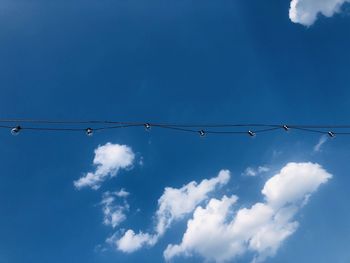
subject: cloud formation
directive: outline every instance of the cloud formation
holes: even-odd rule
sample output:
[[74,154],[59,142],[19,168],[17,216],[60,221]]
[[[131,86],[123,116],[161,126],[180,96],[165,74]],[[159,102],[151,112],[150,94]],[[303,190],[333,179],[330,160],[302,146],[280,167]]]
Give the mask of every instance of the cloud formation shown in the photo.
[[108,143],[98,147],[95,151],[95,156],[93,161],[93,165],[96,166],[96,170],[93,172],[89,172],[84,176],[73,182],[77,189],[80,189],[84,187],[90,187],[96,191],[101,185],[108,177],[112,177],[116,176],[120,169],[125,169],[130,168],[133,164],[135,159],[135,155],[130,147],[126,145]]
[[292,0],[290,5],[289,16],[292,22],[301,24],[307,26],[311,26],[317,19],[320,14],[327,17],[332,17],[336,13],[340,12],[341,8],[344,3],[350,2],[349,0]]
[[197,207],[192,217],[187,224],[187,229],[180,244],[176,245],[169,244],[164,253],[165,260],[169,260],[176,256],[188,256],[196,254],[209,261],[222,262],[232,260],[249,252],[254,254],[252,262],[262,262],[268,257],[273,256],[286,238],[293,234],[298,227],[298,222],[294,219],[296,214],[307,201],[311,194],[315,192],[319,187],[333,177],[319,165],[312,163],[288,163],[281,171],[266,182],[262,190],[264,201],[255,204],[249,208],[242,208],[235,212],[233,207],[237,200],[236,196],[229,197],[225,196],[220,199],[213,199],[204,207]]
[[262,173],[266,173],[266,172],[270,171],[270,168],[266,166],[260,166],[256,168],[252,167],[247,167],[245,171],[243,173],[244,176],[249,176],[253,177],[258,175]]
[[322,147],[328,140],[328,139],[327,135],[322,135],[319,140],[317,144],[314,146],[313,151],[316,152],[320,152]]
[[133,230],[129,229],[124,234],[122,238],[118,239],[115,240],[115,238],[111,241],[117,245],[117,249],[125,253],[130,253],[134,252],[138,250],[147,244],[148,245],[152,246],[153,245],[157,242],[158,237],[156,235],[152,235],[147,233],[140,232],[136,234]]
[[[124,221],[125,221],[126,217],[125,212],[129,210],[129,205],[125,199],[129,194],[128,192],[127,192],[123,189],[119,190],[121,191],[115,192],[105,192],[103,195],[102,202],[101,200],[102,209],[104,216],[104,218],[103,223],[108,226],[110,226],[114,228]],[[123,198],[123,200],[122,204],[116,204],[117,198]]]
[[158,201],[158,209],[155,214],[156,222],[155,228],[153,234],[145,233],[141,232],[137,233],[130,229],[126,231],[122,237],[114,242],[118,250],[128,253],[130,253],[146,245],[153,246],[172,224],[175,221],[181,220],[187,215],[193,212],[198,205],[209,198],[208,194],[214,191],[218,187],[227,184],[230,178],[230,172],[227,170],[221,170],[217,177],[202,180],[199,184],[193,181],[179,188],[166,187],[163,194]]

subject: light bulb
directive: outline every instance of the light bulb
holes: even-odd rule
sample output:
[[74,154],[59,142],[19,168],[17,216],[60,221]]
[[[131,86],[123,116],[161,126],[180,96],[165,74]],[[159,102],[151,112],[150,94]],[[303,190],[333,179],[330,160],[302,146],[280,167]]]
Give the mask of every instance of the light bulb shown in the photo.
[[329,131],[328,134],[331,138],[334,138],[335,137],[335,133],[331,131]]
[[11,129],[11,134],[15,136],[19,134],[19,133],[22,128],[19,126],[17,126]]
[[283,129],[286,131],[289,131],[290,128],[286,125],[283,125]]
[[93,129],[91,128],[87,128],[86,131],[86,135],[88,136],[92,136],[93,134]]
[[256,134],[252,131],[249,130],[248,133],[251,137],[254,137]]
[[206,133],[204,130],[200,130],[199,133],[200,136],[203,137],[207,134]]

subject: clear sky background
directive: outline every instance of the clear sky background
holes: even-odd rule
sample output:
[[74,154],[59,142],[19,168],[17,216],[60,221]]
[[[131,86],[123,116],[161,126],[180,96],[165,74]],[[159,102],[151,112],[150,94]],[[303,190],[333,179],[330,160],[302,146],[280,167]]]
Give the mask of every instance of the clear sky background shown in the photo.
[[[289,15],[291,1],[195,0],[104,0],[100,1],[0,0],[0,118],[66,119],[202,123],[244,123],[349,124],[350,108],[349,48],[350,44],[348,6],[313,6],[314,1],[300,1],[296,16]],[[313,192],[307,205],[300,208],[292,220],[299,223],[298,228],[279,245],[276,253],[266,258],[265,262],[296,262],[343,263],[350,262],[349,158],[350,137],[340,136],[326,141],[318,135],[294,131],[286,133],[282,130],[252,138],[248,136],[208,136],[204,138],[190,134],[156,129],[146,132],[141,127],[97,133],[88,138],[82,133],[53,133],[24,131],[18,136],[11,136],[9,130],[0,130],[0,263],[82,262],[87,263],[134,262],[165,262],[163,253],[169,244],[180,244],[195,207],[205,207],[212,197],[222,201],[223,195],[240,197],[232,211],[250,207],[266,197],[261,192],[266,182],[290,162],[312,162],[320,165],[333,177]],[[159,200],[165,187],[180,188],[192,181],[214,178],[223,168],[232,172],[230,181],[212,191],[180,219],[173,223],[155,245],[146,245],[131,253],[121,252],[116,243],[128,229],[153,234]],[[96,191],[88,187],[77,188],[73,182],[95,171],[93,151],[109,142],[114,145],[128,145],[132,150],[134,161],[118,171],[115,177],[106,179]],[[126,219],[115,226],[104,223],[103,200],[107,191],[111,193],[122,189],[130,194],[126,197],[115,197],[111,210],[122,211]],[[178,255],[172,262],[203,262],[206,257],[191,250],[191,256]],[[247,251],[240,256],[228,259],[229,262],[251,262],[256,252]],[[310,14],[310,10],[323,12],[330,18],[300,19],[304,13]],[[247,176],[247,171],[256,172],[255,176]],[[112,243],[105,241],[114,234]],[[321,139],[324,143],[315,148]]]

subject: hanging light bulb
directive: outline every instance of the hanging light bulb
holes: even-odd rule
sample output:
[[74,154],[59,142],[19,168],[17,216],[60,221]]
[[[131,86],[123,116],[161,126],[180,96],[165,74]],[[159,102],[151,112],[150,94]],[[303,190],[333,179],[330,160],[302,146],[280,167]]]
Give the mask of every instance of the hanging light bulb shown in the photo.
[[19,126],[17,126],[11,129],[11,134],[15,136],[19,134],[19,133],[22,128]]
[[151,124],[149,123],[145,123],[144,126],[147,132],[148,131],[151,129]]
[[198,132],[201,137],[203,137],[207,134],[206,133],[204,130],[201,130],[199,131]]
[[249,130],[248,133],[251,137],[253,137],[257,134],[255,133],[254,132]]
[[328,134],[331,138],[334,138],[335,137],[335,133],[331,131],[329,131]]
[[282,126],[285,131],[289,131],[290,128],[286,125],[284,125]]
[[84,131],[86,131],[86,135],[91,137],[93,134],[93,129],[92,128],[88,128]]

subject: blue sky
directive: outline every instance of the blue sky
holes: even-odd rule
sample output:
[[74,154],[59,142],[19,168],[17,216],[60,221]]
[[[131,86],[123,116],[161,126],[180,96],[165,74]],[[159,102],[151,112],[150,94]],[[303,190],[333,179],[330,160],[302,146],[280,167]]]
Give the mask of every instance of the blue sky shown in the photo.
[[[96,133],[91,137],[78,133],[23,132],[18,136],[11,136],[9,130],[1,130],[0,165],[0,263],[83,262],[165,262],[164,253],[169,245],[181,245],[177,255],[168,259],[172,262],[203,262],[207,259],[219,262],[251,262],[255,259],[267,262],[349,262],[350,223],[348,162],[350,137],[342,136],[325,140],[317,134],[278,131],[250,138],[246,136],[198,136],[153,128],[150,132],[137,127]],[[314,0],[284,1],[202,1],[180,0],[81,1],[3,0],[0,4],[0,118],[66,119],[202,123],[239,123],[348,124],[350,93],[349,65],[350,25],[347,1],[324,1],[320,4]],[[233,223],[240,211],[251,212],[253,221],[264,217],[252,208],[261,207],[267,219],[257,224],[252,233],[245,231],[240,240],[235,233],[222,238],[226,244],[240,244],[236,251],[221,245],[216,236],[244,227]],[[128,230],[143,234],[144,243],[136,250],[130,252],[130,242],[120,246],[120,241]],[[89,172],[103,176],[95,190],[88,185],[79,186],[75,183]],[[198,230],[215,229],[196,242],[188,222],[198,225]],[[199,224],[201,220],[212,218],[206,212],[218,210],[210,215],[224,216],[224,222]],[[97,149],[101,149],[100,170],[93,163]],[[166,231],[156,231],[159,221],[165,218]],[[167,195],[166,188],[175,191],[175,199]],[[167,208],[161,209],[158,200],[163,200]],[[276,215],[284,218],[290,216],[286,221],[278,221]],[[225,205],[230,204],[227,214],[223,214]],[[198,183],[190,189],[188,184],[193,181]],[[299,189],[287,196],[288,189]],[[109,218],[115,211],[119,217]],[[282,176],[281,183],[272,183]],[[227,174],[219,178],[220,170]],[[280,193],[277,198],[270,191]],[[204,187],[201,182],[209,179]],[[307,203],[304,198],[311,195]],[[181,241],[186,237],[189,243]]]

